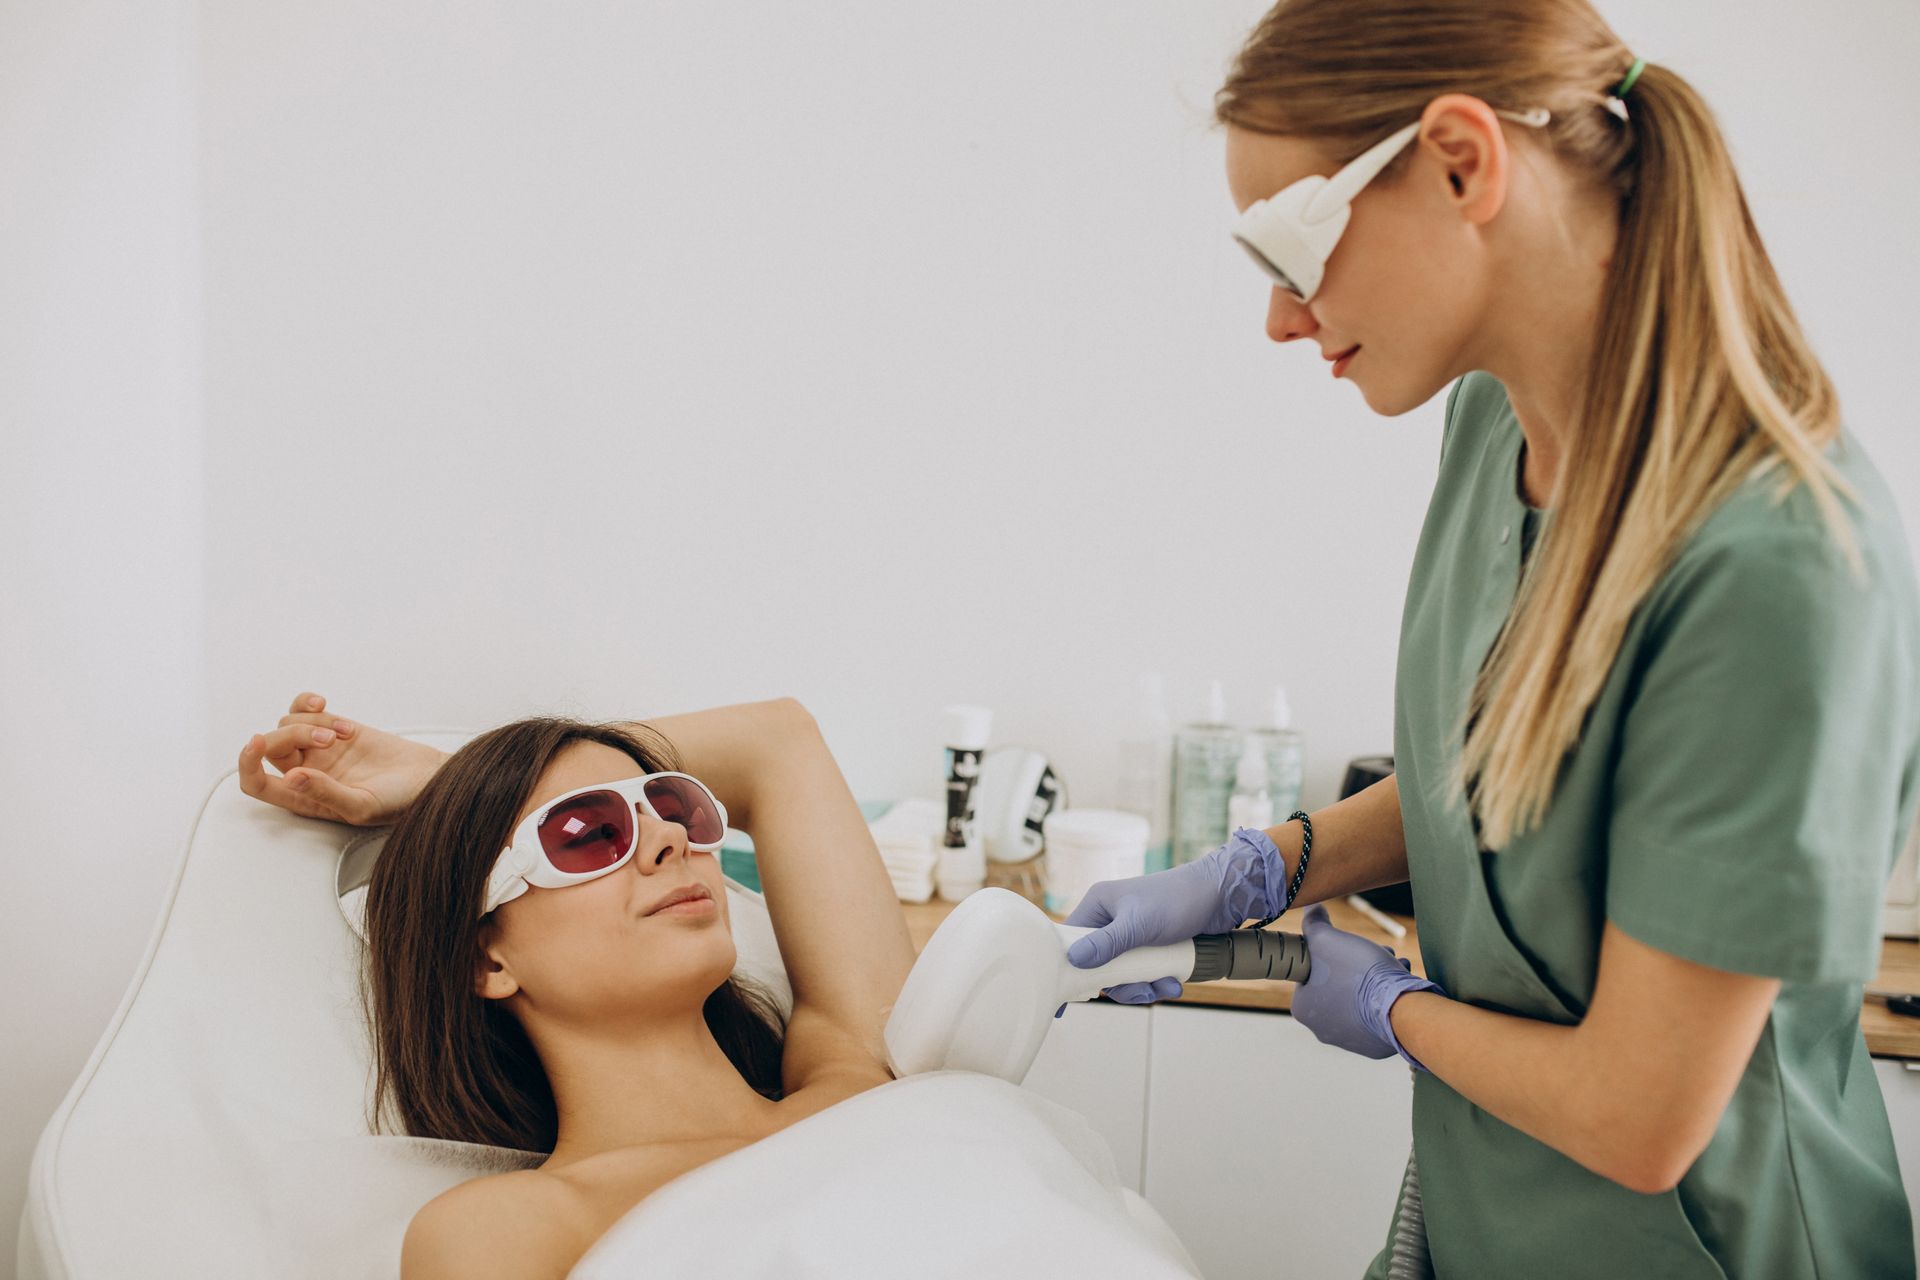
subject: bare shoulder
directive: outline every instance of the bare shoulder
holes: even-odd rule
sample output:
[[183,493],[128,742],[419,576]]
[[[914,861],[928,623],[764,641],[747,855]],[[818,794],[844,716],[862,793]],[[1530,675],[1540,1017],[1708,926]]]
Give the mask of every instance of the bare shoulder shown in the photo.
[[423,1206],[411,1221],[404,1240],[401,1261],[402,1280],[438,1280],[442,1277],[482,1280],[492,1277],[563,1277],[579,1256],[583,1209],[576,1192],[566,1182],[534,1169],[475,1178],[448,1190]]

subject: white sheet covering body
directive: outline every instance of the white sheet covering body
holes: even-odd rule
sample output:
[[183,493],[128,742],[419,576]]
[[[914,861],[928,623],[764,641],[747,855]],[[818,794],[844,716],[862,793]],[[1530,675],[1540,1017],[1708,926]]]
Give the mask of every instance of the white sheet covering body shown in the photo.
[[901,1079],[861,1094],[666,1184],[619,1219],[574,1267],[569,1280],[641,1280],[653,1277],[701,1276],[704,1280],[819,1280],[912,1275],[918,1280],[1082,1276],[1121,1280],[1198,1277],[1199,1272],[1163,1219],[1118,1177],[1107,1145],[1078,1114],[999,1079],[971,1073],[939,1072]]

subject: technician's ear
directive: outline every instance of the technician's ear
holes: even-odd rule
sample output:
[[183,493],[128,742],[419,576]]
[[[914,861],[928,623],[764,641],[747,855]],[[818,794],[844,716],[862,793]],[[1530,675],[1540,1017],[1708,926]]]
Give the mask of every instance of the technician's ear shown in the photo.
[[1437,161],[1448,185],[1446,196],[1470,223],[1485,224],[1499,212],[1507,192],[1511,154],[1497,116],[1486,103],[1468,94],[1444,94],[1431,101],[1423,112],[1419,134],[1419,147]]

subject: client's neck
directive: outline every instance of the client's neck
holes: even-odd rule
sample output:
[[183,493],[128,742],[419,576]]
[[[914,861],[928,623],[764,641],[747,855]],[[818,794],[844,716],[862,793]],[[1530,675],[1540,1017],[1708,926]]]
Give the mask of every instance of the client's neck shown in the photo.
[[551,1168],[612,1150],[658,1143],[764,1136],[776,1105],[754,1090],[725,1056],[697,1008],[685,1016],[613,1037],[552,1033],[537,1037],[537,1046],[555,1097],[559,1117],[556,1147],[545,1167]]

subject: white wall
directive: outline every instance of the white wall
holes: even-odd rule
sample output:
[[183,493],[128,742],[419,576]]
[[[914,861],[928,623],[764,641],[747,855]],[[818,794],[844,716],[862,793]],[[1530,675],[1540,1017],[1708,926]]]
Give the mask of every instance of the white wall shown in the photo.
[[[613,718],[792,692],[813,707],[863,798],[932,787],[941,704],[967,698],[997,709],[996,737],[1053,753],[1083,804],[1111,800],[1113,753],[1141,670],[1163,670],[1182,715],[1216,674],[1247,719],[1284,678],[1309,739],[1308,804],[1331,800],[1347,757],[1390,749],[1392,662],[1402,589],[1436,456],[1440,403],[1383,421],[1305,345],[1279,350],[1262,336],[1265,291],[1224,232],[1231,213],[1207,106],[1256,0],[653,5],[115,3],[13,0],[0,6],[0,519],[5,521],[0,794],[10,805],[0,1222],[14,1221],[30,1144],[106,1023],[145,943],[198,789],[308,686],[375,724],[481,726],[537,710]],[[1910,425],[1908,306],[1920,279],[1907,231],[1920,182],[1883,144],[1920,135],[1920,13],[1901,0],[1852,3],[1844,23],[1788,1],[1615,2],[1600,7],[1639,53],[1688,74],[1720,111],[1773,259],[1844,395],[1850,421],[1920,526],[1920,442]],[[125,835],[70,815],[105,786]]]
[[0,548],[0,805],[8,816],[0,863],[0,1276],[9,1274],[31,1146],[115,1010],[149,938],[193,814],[219,762],[211,752],[207,648],[205,415],[193,125],[193,11],[190,3],[131,4],[89,0],[14,0],[0,5]]

